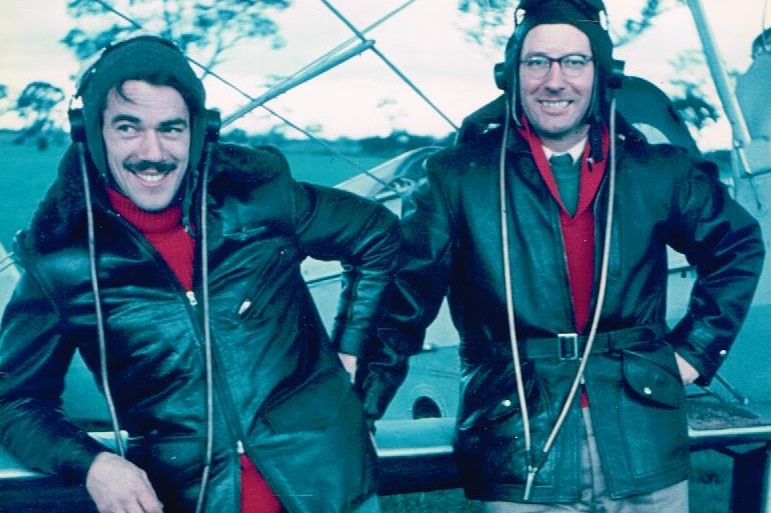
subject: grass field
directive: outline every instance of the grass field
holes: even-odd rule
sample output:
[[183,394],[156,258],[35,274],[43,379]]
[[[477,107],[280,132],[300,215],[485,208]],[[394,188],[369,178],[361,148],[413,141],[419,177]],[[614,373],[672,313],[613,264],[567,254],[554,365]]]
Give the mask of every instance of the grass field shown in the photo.
[[[0,134],[0,154],[2,158],[2,176],[0,183],[0,243],[9,248],[14,232],[26,226],[36,205],[55,176],[57,165],[65,146],[53,146],[45,151],[38,151],[32,146],[12,146],[9,134]],[[691,513],[727,513],[731,471],[730,458],[711,451],[705,451],[693,454],[693,474],[691,478]],[[287,154],[295,177],[300,180],[329,185],[333,185],[354,175],[362,168],[368,168],[380,163],[385,159],[378,157],[354,157],[357,167],[341,158],[319,153]],[[382,497],[382,505],[385,513],[419,513],[440,511],[444,513],[475,513],[480,511],[478,504],[466,501],[460,489],[394,496]]]

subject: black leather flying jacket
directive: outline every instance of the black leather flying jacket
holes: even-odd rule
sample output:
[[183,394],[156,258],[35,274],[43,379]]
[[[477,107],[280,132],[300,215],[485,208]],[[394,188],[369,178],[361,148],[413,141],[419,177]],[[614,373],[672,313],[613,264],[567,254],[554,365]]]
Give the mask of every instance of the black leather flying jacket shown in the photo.
[[[338,351],[359,355],[371,334],[373,318],[383,291],[393,272],[399,242],[398,221],[388,210],[371,201],[342,191],[295,182],[282,155],[275,150],[221,145],[215,148],[208,186],[208,301],[214,362],[214,452],[206,511],[239,512],[239,454],[242,445],[289,513],[345,512],[376,492],[373,469],[376,459],[358,400],[336,355]],[[93,185],[99,295],[104,317],[109,384],[122,429],[130,434],[128,457],[147,471],[167,511],[193,512],[203,467],[207,414],[203,306],[200,253],[196,258],[193,291],[185,291],[161,257],[139,232],[108,208],[101,185]],[[70,151],[61,164],[60,175],[36,214],[33,226],[17,240],[16,256],[21,266],[21,280],[5,311],[0,342],[0,441],[30,467],[82,481],[95,455],[105,449],[62,415],[60,398],[68,365],[77,349],[99,381],[100,369],[94,302],[86,244],[84,203],[75,151]],[[300,271],[300,262],[309,255],[319,259],[343,261],[345,270],[335,329],[330,341]],[[198,248],[202,247],[200,219],[193,218]]]
[[[616,186],[606,292],[597,337],[586,368],[585,384],[603,468],[613,498],[656,490],[688,477],[688,446],[684,390],[673,355],[675,350],[699,371],[702,382],[709,382],[727,353],[749,308],[765,253],[758,222],[731,198],[720,181],[690,160],[683,150],[667,145],[650,145],[632,131],[617,137]],[[497,128],[435,155],[426,161],[427,177],[403,203],[401,264],[395,292],[379,332],[384,346],[369,368],[374,383],[366,402],[370,417],[379,415],[405,371],[404,356],[420,351],[426,327],[434,320],[445,295],[461,341],[462,383],[455,450],[467,496],[480,500],[522,501],[526,465],[523,423],[516,389],[506,311],[499,192],[499,157],[503,129]],[[581,351],[587,335],[558,337],[575,331],[558,206],[539,174],[526,142],[515,132],[506,151],[508,241],[512,278],[514,316],[528,405],[533,461],[537,462],[578,367],[575,350]],[[579,497],[581,416],[577,400],[536,478],[531,500],[541,502],[573,502]],[[666,326],[667,245],[684,254],[698,274],[686,314],[670,332]],[[608,171],[594,203],[596,229],[594,303],[598,294],[604,228],[608,220]]]

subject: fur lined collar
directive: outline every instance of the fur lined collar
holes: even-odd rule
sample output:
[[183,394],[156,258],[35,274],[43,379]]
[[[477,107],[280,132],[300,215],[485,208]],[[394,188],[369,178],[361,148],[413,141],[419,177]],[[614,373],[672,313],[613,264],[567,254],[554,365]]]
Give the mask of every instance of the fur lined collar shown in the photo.
[[[44,254],[55,250],[86,231],[86,207],[79,153],[74,145],[68,148],[59,164],[57,177],[36,209],[29,227],[18,240],[28,249]],[[208,189],[209,194],[228,194],[241,195],[243,191],[252,189],[284,172],[289,172],[288,164],[284,156],[274,147],[264,146],[253,148],[230,144],[218,144],[213,147]],[[88,176],[93,203],[97,209],[110,209],[103,182],[89,160],[88,167]]]

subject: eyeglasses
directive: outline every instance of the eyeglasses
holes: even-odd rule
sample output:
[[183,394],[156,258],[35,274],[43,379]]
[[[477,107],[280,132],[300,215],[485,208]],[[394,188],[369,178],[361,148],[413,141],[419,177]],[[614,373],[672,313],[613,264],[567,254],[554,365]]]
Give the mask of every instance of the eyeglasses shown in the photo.
[[553,58],[545,56],[533,56],[522,60],[520,64],[522,70],[530,77],[536,79],[544,79],[549,73],[553,63],[558,63],[561,71],[564,76],[571,78],[578,78],[583,74],[587,66],[593,59],[592,57],[580,54],[570,54],[557,58]]

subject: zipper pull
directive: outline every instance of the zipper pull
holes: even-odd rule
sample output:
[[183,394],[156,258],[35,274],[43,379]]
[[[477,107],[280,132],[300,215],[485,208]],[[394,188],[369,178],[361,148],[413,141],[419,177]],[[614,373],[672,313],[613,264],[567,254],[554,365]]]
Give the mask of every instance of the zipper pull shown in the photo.
[[194,291],[190,290],[192,291],[186,291],[185,294],[188,300],[190,305],[195,307],[198,304]]
[[241,316],[247,312],[251,307],[252,305],[252,301],[248,299],[247,299],[243,301],[238,310],[238,315]]
[[527,467],[527,474],[524,492],[523,495],[523,500],[527,502],[530,498],[531,493],[534,482],[535,477],[538,469],[532,465]]

